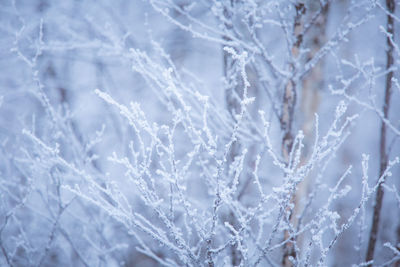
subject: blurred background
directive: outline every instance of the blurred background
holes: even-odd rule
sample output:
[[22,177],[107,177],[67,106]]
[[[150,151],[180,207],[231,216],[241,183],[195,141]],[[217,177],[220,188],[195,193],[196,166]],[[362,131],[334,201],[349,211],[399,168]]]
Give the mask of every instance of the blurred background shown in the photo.
[[[246,225],[260,235],[261,244],[272,234],[281,203],[274,190],[284,185],[288,176],[267,151],[271,148],[289,165],[288,148],[296,149],[296,145],[284,147],[285,133],[290,131],[292,144],[300,129],[304,136],[299,166],[315,161],[305,175],[298,173],[301,184],[294,182],[293,203],[299,209],[290,208],[292,218],[303,218],[306,233],[319,221],[320,240],[310,245],[313,234],[304,234],[300,251],[310,250],[311,263],[316,265],[323,250],[355,213],[356,217],[329,251],[324,266],[357,266],[365,262],[377,189],[366,197],[363,193],[363,178],[367,173],[370,189],[378,183],[383,154],[387,165],[399,155],[399,115],[400,110],[399,61],[399,4],[394,0],[393,35],[387,32],[389,12],[385,1],[208,1],[169,0],[165,1],[53,1],[45,0],[23,1],[1,0],[0,9],[0,266],[132,266],[191,265],[144,229],[151,224],[165,231],[165,239],[174,240],[159,212],[164,211],[199,258],[199,264],[207,265],[203,232],[210,232],[217,185],[227,189],[217,216],[217,223],[222,225],[214,236],[215,248],[230,239],[229,230],[221,228],[227,220],[237,230],[243,218],[249,218],[252,208],[262,204],[259,217]],[[395,164],[386,178],[375,252],[377,266],[399,256],[400,228],[399,167]],[[217,266],[237,265],[247,266],[245,257],[235,255],[238,244],[232,244],[214,260]],[[351,165],[351,170],[337,190],[346,190],[329,202],[329,210],[338,214],[324,222],[316,214],[327,202],[331,190]],[[288,87],[296,92],[289,129],[284,114]],[[328,133],[326,150],[316,158],[312,158],[317,131],[320,138],[317,143],[323,147],[323,137]],[[244,234],[249,255],[258,255],[255,236]],[[336,136],[328,130],[333,125],[338,104],[348,107],[337,123]],[[253,173],[258,173],[260,187],[275,200],[263,203]],[[267,131],[272,143],[268,148],[263,133],[265,129],[259,111],[263,111],[269,124]],[[279,244],[288,230],[281,224],[277,235],[272,238],[272,245]],[[388,73],[392,73],[390,101],[384,100]],[[281,266],[282,250],[271,251],[272,261]],[[388,65],[388,35],[392,37],[392,64]],[[244,88],[254,100],[251,104],[243,104]],[[363,154],[369,155],[368,169],[362,169]],[[382,153],[382,126],[387,130]],[[383,110],[384,102],[391,107],[386,116]],[[221,184],[215,182],[221,167]],[[192,219],[189,215],[188,206],[195,211]],[[260,265],[267,266],[272,263],[263,259]],[[306,253],[299,253],[299,259],[307,259]],[[242,119],[238,118],[244,107],[246,112]],[[233,131],[237,138],[230,146]],[[233,130],[239,120],[238,133]],[[251,86],[245,87],[245,77]],[[129,116],[123,107],[130,109]]]

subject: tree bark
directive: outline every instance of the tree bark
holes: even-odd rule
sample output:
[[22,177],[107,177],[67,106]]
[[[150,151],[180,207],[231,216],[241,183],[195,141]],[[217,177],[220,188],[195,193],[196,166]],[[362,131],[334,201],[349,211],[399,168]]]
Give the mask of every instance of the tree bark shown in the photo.
[[[281,130],[283,131],[282,146],[282,154],[288,165],[289,163],[289,159],[293,144],[293,132],[292,126],[294,118],[294,111],[297,99],[297,85],[295,80],[292,77],[285,86],[282,102],[283,104],[280,119]],[[296,13],[294,21],[293,30],[295,37],[295,42],[291,50],[294,61],[298,58],[301,45],[303,41],[302,28],[303,30],[303,16],[306,12],[306,8],[304,2],[300,2],[295,5]],[[296,252],[294,246],[295,239],[290,238],[290,234],[287,230],[284,233],[284,240],[291,239],[290,241],[285,244],[282,261],[283,266],[292,266],[291,258],[296,258]],[[291,221],[295,216],[292,211],[288,208],[287,212],[291,213],[290,217]],[[291,202],[296,205],[296,193],[292,197]],[[295,67],[292,63],[290,67],[293,73],[296,73]]]
[[[375,202],[372,220],[372,225],[369,237],[368,247],[366,257],[366,263],[374,259],[374,255],[375,247],[377,239],[380,220],[380,213],[382,206],[384,191],[382,186],[383,182],[378,186]],[[387,136],[387,132],[386,125],[384,121],[381,122],[380,137],[380,166],[379,177],[381,177],[385,171],[387,167],[388,161],[388,155],[386,146]],[[388,119],[392,86],[393,71],[389,71],[386,76],[385,93],[383,107],[384,118]],[[394,20],[391,14],[394,14],[395,8],[395,0],[386,0],[386,5],[389,13],[387,17],[387,31],[394,39]],[[392,66],[394,62],[393,56],[393,52],[394,48],[391,41],[389,37],[387,37],[387,50],[386,54],[387,60],[386,69],[389,70]],[[372,264],[367,265],[372,267]]]

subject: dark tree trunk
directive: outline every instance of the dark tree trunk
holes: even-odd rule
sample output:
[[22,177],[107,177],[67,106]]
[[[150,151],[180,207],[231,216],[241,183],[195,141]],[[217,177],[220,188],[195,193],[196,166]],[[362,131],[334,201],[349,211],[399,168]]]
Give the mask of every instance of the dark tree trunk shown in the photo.
[[[370,261],[374,259],[374,254],[378,233],[380,218],[380,213],[382,206],[384,191],[382,185],[383,181],[378,187],[375,202],[372,221],[372,225],[370,233],[368,247],[366,257],[366,262]],[[384,121],[381,122],[380,137],[380,165],[379,178],[383,175],[387,167],[388,159],[388,155],[386,146],[387,136],[387,132],[386,125]],[[389,71],[386,76],[385,91],[384,101],[383,105],[383,109],[384,119],[388,118],[390,103],[392,84],[393,71]],[[395,8],[395,0],[386,0],[386,5],[389,13],[387,17],[387,32],[393,36],[394,30],[394,20],[391,14],[394,14]],[[393,56],[393,52],[394,48],[391,41],[389,37],[387,37],[387,53],[386,51],[387,62],[386,69],[389,70],[392,66],[394,62]],[[372,267],[372,264],[368,265]]]

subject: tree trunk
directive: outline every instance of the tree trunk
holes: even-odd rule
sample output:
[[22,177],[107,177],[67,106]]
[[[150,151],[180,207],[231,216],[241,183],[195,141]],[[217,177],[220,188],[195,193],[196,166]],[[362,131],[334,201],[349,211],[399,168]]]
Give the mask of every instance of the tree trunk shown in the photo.
[[[374,259],[374,254],[377,237],[378,233],[380,218],[380,213],[382,206],[384,191],[381,183],[378,187],[375,202],[372,221],[372,225],[370,233],[367,252],[366,257],[366,261],[368,262]],[[384,121],[381,122],[380,137],[380,166],[379,177],[381,177],[385,171],[387,167],[388,159],[388,155],[386,146],[387,136],[387,132],[386,125]],[[385,93],[383,106],[383,110],[384,118],[388,119],[390,103],[392,84],[393,71],[389,71],[386,76]],[[394,37],[394,20],[391,14],[394,14],[395,8],[395,4],[394,0],[386,0],[386,5],[389,13],[387,17],[387,32]],[[386,69],[389,70],[392,66],[394,62],[393,56],[393,52],[394,48],[391,41],[389,37],[387,37],[387,44],[388,48],[386,53],[387,61]],[[373,266],[370,263],[369,266]]]

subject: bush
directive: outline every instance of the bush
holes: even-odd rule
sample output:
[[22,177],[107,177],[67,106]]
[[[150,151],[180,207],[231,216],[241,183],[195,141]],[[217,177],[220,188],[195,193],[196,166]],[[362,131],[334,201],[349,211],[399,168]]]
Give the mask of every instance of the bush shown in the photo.
[[19,266],[361,266],[369,265],[386,266],[400,264],[400,199],[398,175],[399,134],[396,101],[400,101],[398,75],[400,51],[396,37],[399,19],[394,0],[380,1],[196,1],[180,0],[158,1],[6,1],[1,4],[1,38],[0,175],[0,265]]

